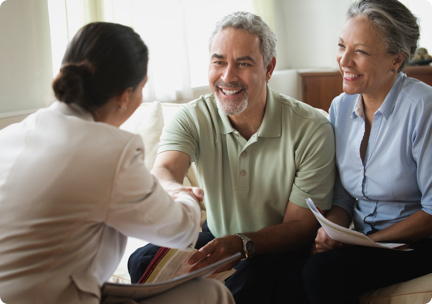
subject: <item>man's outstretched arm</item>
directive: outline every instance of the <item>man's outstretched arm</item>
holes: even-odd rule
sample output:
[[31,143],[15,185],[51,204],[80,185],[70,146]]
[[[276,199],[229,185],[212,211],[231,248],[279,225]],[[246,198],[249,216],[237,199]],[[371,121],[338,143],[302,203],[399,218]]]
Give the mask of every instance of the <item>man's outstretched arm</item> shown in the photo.
[[156,158],[154,166],[151,173],[158,178],[159,182],[162,186],[174,199],[178,197],[182,194],[192,195],[199,202],[203,200],[204,193],[203,190],[197,187],[191,187],[183,186],[183,180],[186,175],[190,162],[190,157],[185,153],[177,151],[166,151],[159,154]]

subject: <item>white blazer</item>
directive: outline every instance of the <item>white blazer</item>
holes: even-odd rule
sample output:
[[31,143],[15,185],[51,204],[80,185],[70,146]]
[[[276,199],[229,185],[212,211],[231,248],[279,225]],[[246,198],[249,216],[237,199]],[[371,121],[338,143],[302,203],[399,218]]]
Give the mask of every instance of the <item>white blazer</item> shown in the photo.
[[90,114],[76,106],[56,102],[48,108],[40,110],[20,123],[8,127],[0,131],[0,298],[7,304],[32,303],[36,304],[61,303],[100,303],[100,287],[114,271],[124,251],[127,235],[139,238],[161,246],[185,249],[193,248],[197,238],[201,213],[197,203],[189,196],[173,201],[144,166],[144,149],[141,137],[103,123],[95,122]]

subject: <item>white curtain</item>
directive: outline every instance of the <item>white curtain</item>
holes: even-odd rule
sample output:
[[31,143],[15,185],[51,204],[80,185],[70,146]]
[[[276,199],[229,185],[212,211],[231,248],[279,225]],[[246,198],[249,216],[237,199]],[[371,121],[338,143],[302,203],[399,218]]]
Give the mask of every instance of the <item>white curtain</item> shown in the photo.
[[149,54],[148,81],[143,92],[145,101],[154,101],[171,102],[181,100],[192,100],[192,95],[186,34],[186,28],[182,0],[165,0],[161,1],[149,0],[49,0],[50,18],[52,32],[54,75],[58,72],[66,43],[70,40],[80,27],[92,21],[103,21],[119,23],[132,27],[141,37],[149,48]]
[[49,9],[54,76],[58,73],[60,65],[67,43],[82,26],[92,21],[103,21],[119,23],[132,27],[142,38],[149,48],[149,57],[148,82],[143,92],[144,101],[149,102],[156,100],[163,102],[187,102],[193,98],[193,88],[207,87],[208,51],[208,38],[218,20],[222,17],[234,11],[251,11],[260,15],[274,29],[274,0],[134,0],[47,0]]
[[186,28],[184,16],[184,12],[181,0],[166,0],[162,1],[148,0],[102,0],[104,21],[120,23],[131,26],[139,33],[149,49],[149,61],[147,90],[144,90],[145,100],[150,101],[156,100],[163,101],[190,100],[192,97],[192,91],[190,79],[189,61],[186,37]]

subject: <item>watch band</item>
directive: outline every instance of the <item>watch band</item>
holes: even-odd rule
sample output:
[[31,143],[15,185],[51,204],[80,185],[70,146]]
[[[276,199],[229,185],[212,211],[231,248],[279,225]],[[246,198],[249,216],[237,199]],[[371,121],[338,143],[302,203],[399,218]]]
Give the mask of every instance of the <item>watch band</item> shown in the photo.
[[243,251],[245,255],[245,259],[249,258],[253,256],[255,252],[255,246],[253,242],[250,238],[245,235],[241,233],[234,234],[243,240],[242,241],[242,245]]

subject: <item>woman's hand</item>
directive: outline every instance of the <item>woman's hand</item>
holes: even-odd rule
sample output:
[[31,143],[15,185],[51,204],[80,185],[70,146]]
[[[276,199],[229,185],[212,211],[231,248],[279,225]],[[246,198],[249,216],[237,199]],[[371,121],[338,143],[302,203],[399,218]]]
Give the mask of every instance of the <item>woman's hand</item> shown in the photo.
[[344,244],[338,241],[336,241],[329,237],[325,230],[322,228],[320,228],[315,239],[315,242],[312,247],[311,251],[311,255],[330,250],[337,248],[340,248],[344,246]]

